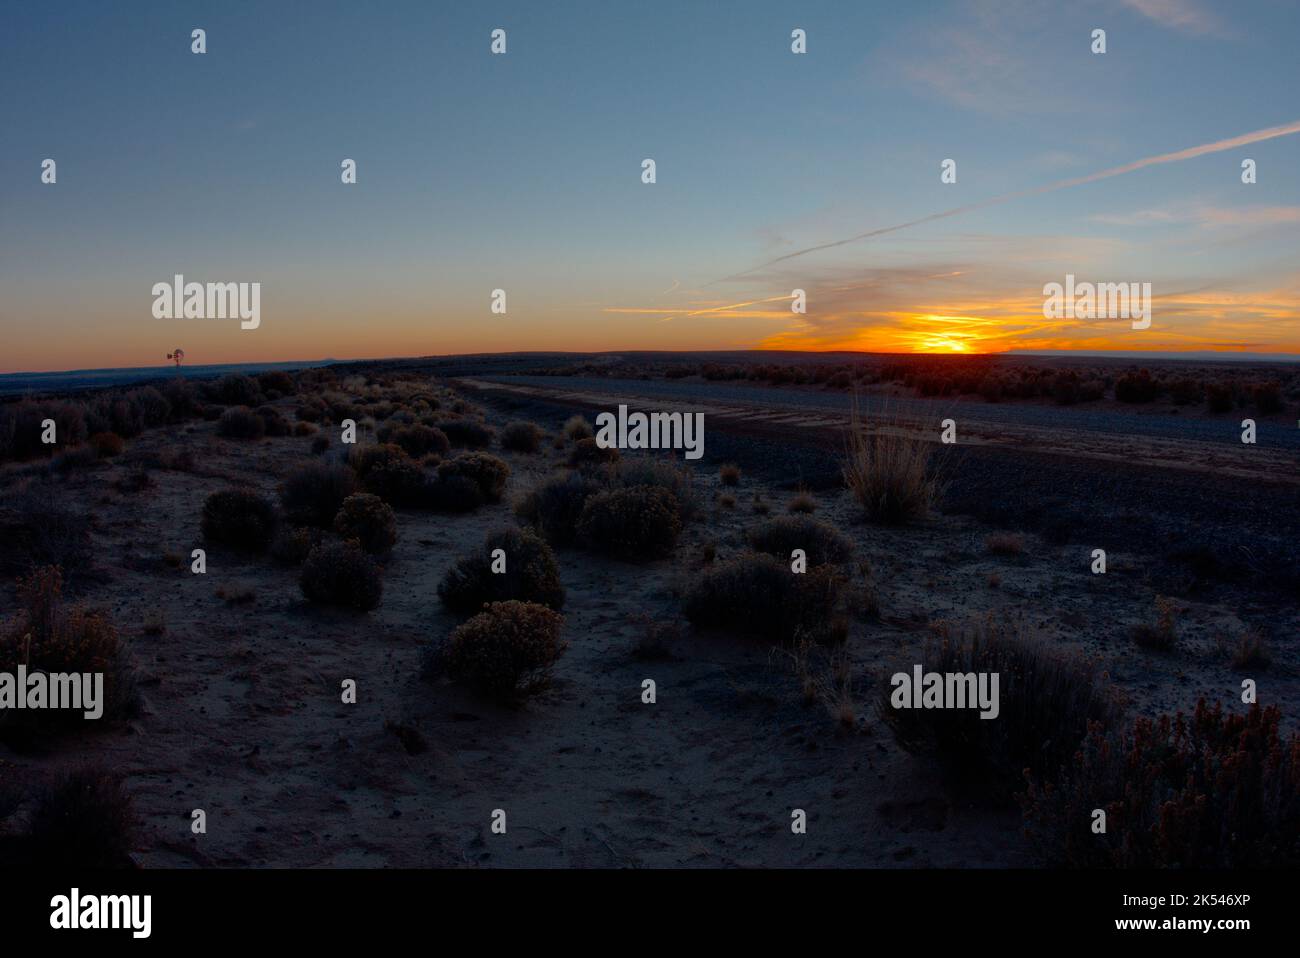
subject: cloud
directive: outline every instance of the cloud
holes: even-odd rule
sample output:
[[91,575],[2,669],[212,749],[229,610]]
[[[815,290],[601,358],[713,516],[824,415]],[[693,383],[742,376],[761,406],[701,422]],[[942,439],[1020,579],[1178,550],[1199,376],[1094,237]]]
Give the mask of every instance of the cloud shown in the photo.
[[1052,27],[1051,13],[1038,4],[1004,1],[997,4],[974,2],[956,3],[945,9],[940,18],[930,18],[896,32],[873,61],[879,80],[891,83],[900,81],[921,93],[982,113],[1013,114],[1061,112],[1072,91],[1041,57],[1036,40]]
[[1089,219],[1100,224],[1120,226],[1194,225],[1204,229],[1232,227],[1262,227],[1300,223],[1300,206],[1263,206],[1223,207],[1204,205],[1192,207],[1136,210],[1130,213],[1105,213],[1092,215]]
[[1154,166],[1178,162],[1300,132],[1300,119],[1288,123],[1172,152],[1152,156],[1086,175],[1057,181],[1041,186],[999,195],[979,202],[954,208],[893,225],[876,228],[847,237],[817,244],[779,256],[757,266],[714,282],[736,279],[793,259],[817,252],[904,230],[916,226],[1006,203],[1016,199],[1052,192],[1098,181]]
[[1194,0],[1122,0],[1123,4],[1150,20],[1170,29],[1198,35],[1223,32],[1223,25],[1216,15]]

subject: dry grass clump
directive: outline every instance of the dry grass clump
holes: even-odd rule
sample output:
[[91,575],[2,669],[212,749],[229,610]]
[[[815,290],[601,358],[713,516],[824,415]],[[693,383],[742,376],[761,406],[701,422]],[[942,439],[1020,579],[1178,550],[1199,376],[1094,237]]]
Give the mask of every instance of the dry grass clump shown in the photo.
[[729,486],[733,487],[739,485],[741,477],[741,470],[739,466],[735,464],[725,464],[720,467],[719,474],[720,483],[725,486]]
[[201,531],[206,541],[252,552],[264,551],[272,540],[278,520],[274,505],[270,500],[252,491],[241,489],[230,489],[211,493],[205,501],[202,512]]
[[841,564],[851,559],[854,553],[852,542],[832,524],[808,516],[796,515],[775,517],[750,528],[746,533],[746,539],[755,551],[768,554],[789,564],[794,549],[803,549],[809,567],[828,563]]
[[689,621],[697,627],[714,628],[759,636],[774,641],[793,641],[799,637],[817,641],[838,641],[846,636],[847,625],[839,611],[845,579],[829,566],[812,567],[805,573],[793,573],[788,564],[765,554],[747,553],[733,559],[708,566],[689,585],[683,599],[683,611]]
[[454,630],[446,642],[426,659],[426,676],[445,675],[482,693],[511,701],[541,691],[549,684],[552,669],[568,645],[560,638],[564,616],[540,604],[512,600],[493,603]]
[[[893,728],[899,744],[909,751],[935,755],[955,783],[1006,799],[1025,786],[1025,769],[1044,780],[1053,780],[1071,761],[1093,722],[1109,728],[1119,716],[1118,705],[1095,667],[1082,658],[1059,651],[1015,622],[1000,621],[991,615],[958,628],[941,622],[936,639],[927,644],[917,663],[901,662],[883,676],[877,705],[883,720]],[[894,698],[907,690],[893,686],[892,674],[903,673],[912,679],[916,663],[927,673],[998,676],[998,717],[984,720],[979,707],[894,708]]]
[[810,515],[817,510],[817,504],[815,499],[808,491],[800,491],[791,499],[787,505],[787,510],[793,514],[799,514]]
[[801,699],[805,705],[821,704],[835,722],[845,728],[852,728],[857,724],[858,708],[852,660],[846,645],[825,646],[801,637],[790,648],[781,650],[799,684]]
[[900,524],[927,517],[939,496],[939,483],[932,466],[930,444],[922,438],[904,433],[896,425],[878,425],[874,430],[868,431],[855,404],[852,412],[843,471],[846,484],[870,520],[885,524]]
[[[1279,708],[1252,705],[1245,714],[1225,714],[1217,703],[1212,709],[1201,699],[1192,716],[1141,717],[1119,734],[1095,726],[1056,783],[1033,781],[1023,802],[1027,832],[1048,864],[1090,868],[1295,868],[1300,865],[1300,736],[1284,733]],[[1106,812],[1106,832],[1093,833],[1094,808]]]
[[368,553],[378,555],[387,553],[397,541],[397,528],[396,517],[391,507],[377,496],[367,493],[357,493],[347,497],[342,503],[333,521],[333,528],[345,539],[354,540]]
[[[1240,635],[1231,647],[1230,665],[1235,670],[1267,669],[1272,661],[1272,655],[1265,635],[1260,630],[1250,630]],[[1226,646],[1225,642],[1220,646]]]
[[[553,553],[545,541],[531,531],[509,528],[490,533],[480,550],[458,560],[447,572],[438,588],[438,595],[447,609],[458,613],[477,612],[487,603],[510,600],[533,602],[557,610],[563,606],[565,593],[559,579],[559,570]],[[493,552],[500,549],[505,555],[494,559]],[[493,567],[501,568],[504,562],[504,571],[494,572]]]
[[369,611],[380,606],[383,590],[379,567],[355,542],[346,540],[341,542],[325,542],[311,550],[302,567],[300,578],[300,586],[305,597],[315,603],[347,607],[361,611]]
[[652,617],[648,613],[641,612],[630,616],[631,623],[637,630],[637,640],[631,650],[631,656],[640,661],[664,661],[673,659],[671,647],[682,639],[682,628],[679,622],[671,619],[666,620]]

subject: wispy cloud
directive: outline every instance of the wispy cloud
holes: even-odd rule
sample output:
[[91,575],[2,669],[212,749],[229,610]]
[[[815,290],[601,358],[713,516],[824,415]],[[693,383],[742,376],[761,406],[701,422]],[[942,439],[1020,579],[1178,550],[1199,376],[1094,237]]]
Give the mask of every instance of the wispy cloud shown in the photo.
[[736,279],[809,254],[904,230],[913,227],[1020,199],[1091,183],[1154,166],[1178,162],[1300,132],[1300,119],[1288,123],[1172,152],[1152,156],[1086,175],[1057,181],[1037,187],[999,195],[976,203],[965,205],[904,222],[874,229],[851,236],[817,244],[779,256],[757,266],[713,282]]
[[1300,206],[1267,206],[1221,207],[1208,205],[1182,208],[1162,208],[1138,210],[1130,213],[1103,213],[1090,216],[1091,221],[1108,225],[1126,226],[1194,225],[1205,229],[1235,227],[1262,227],[1300,223]]
[[1223,25],[1220,19],[1211,11],[1195,0],[1122,0],[1124,5],[1152,21],[1171,29],[1195,34],[1223,33]]

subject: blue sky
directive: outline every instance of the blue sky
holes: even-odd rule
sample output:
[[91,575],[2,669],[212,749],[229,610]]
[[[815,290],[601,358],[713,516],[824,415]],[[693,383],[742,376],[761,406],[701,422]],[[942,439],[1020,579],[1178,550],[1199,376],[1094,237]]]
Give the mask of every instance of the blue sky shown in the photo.
[[[955,347],[1300,350],[1300,135],[1289,135],[1020,199],[747,272],[789,252],[998,196],[1299,120],[1298,3],[1131,0],[1089,4],[1023,3],[14,3],[0,7],[0,371],[157,363],[176,344],[200,363],[524,349],[788,347],[916,348],[918,323],[952,321],[979,334]],[[1100,281],[1151,281],[1156,298],[1154,327],[1139,335],[1120,323],[1041,328],[1041,287],[1070,273]],[[262,282],[262,326],[153,318],[151,286],[179,272],[194,280]],[[797,286],[808,290],[808,315],[795,317],[781,298]],[[507,29],[508,54],[490,55],[489,32]],[[507,315],[488,312],[491,289],[507,289]],[[40,183],[40,160],[57,159],[58,184]],[[358,184],[340,184],[342,158],[358,161]],[[1258,183],[1240,184],[1241,158],[1257,160]],[[807,30],[808,54],[790,53],[793,28]],[[190,53],[192,28],[206,29],[208,53]],[[656,159],[658,183],[640,183],[642,158]],[[1107,53],[1089,52],[1094,27],[1107,30]],[[957,160],[957,183],[940,183],[942,159]]]

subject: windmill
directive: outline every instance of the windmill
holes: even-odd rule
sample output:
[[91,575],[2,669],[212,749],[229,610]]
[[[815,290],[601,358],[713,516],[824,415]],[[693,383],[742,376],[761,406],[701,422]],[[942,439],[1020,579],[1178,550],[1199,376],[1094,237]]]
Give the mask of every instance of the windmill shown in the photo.
[[178,371],[184,356],[184,350],[178,347],[172,352],[167,354],[167,358],[174,361]]

